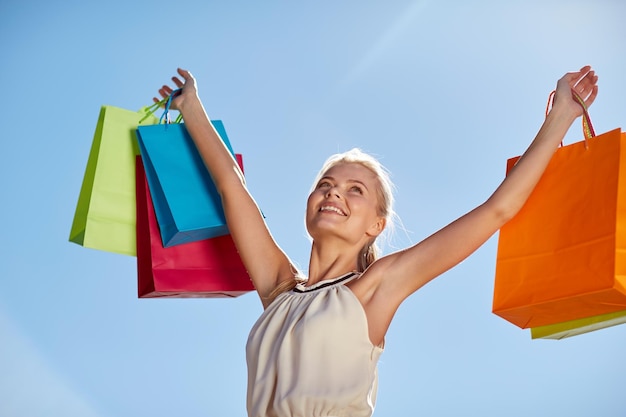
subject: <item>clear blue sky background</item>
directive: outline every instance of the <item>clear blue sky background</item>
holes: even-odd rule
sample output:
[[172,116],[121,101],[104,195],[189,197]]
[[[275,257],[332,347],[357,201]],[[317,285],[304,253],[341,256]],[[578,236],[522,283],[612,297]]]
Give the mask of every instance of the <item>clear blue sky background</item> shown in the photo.
[[[137,300],[135,258],[86,249],[67,241],[100,105],[107,104],[133,109],[149,104],[158,87],[169,80],[178,65],[195,73],[209,115],[224,122],[235,150],[244,155],[248,181],[279,244],[306,270],[309,248],[303,224],[305,198],[314,175],[327,155],[357,146],[378,156],[391,171],[398,190],[396,207],[404,225],[392,241],[395,248],[415,243],[485,200],[503,178],[506,158],[522,153],[543,120],[546,99],[561,74],[591,63],[599,74],[600,95],[590,112],[598,133],[626,125],[626,3],[619,0],[405,1],[187,1],[54,1],[4,0],[0,4],[2,151],[0,155],[2,242],[0,269],[0,417],[244,416],[246,377],[244,347],[248,331],[262,310],[255,293],[228,300]],[[626,415],[625,325],[561,341],[531,340],[530,334],[491,314],[497,235],[473,256],[414,295],[400,309],[387,336],[387,346],[380,363],[380,389],[376,416],[593,416],[616,417]],[[566,142],[581,140],[580,125],[576,122]]]

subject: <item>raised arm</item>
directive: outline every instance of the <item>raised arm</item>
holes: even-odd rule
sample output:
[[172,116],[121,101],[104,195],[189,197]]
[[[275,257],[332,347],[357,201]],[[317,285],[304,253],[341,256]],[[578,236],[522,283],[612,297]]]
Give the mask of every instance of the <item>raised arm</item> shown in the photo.
[[535,138],[516,165],[486,202],[414,246],[381,259],[372,266],[372,284],[367,302],[373,303],[391,315],[397,306],[409,295],[434,278],[456,265],[476,250],[520,210],[539,180],[562,139],[576,118],[582,115],[582,108],[573,96],[573,91],[584,99],[586,106],[593,104],[597,94],[597,77],[591,67],[585,66],[579,71],[565,74],[558,82],[554,104]]
[[[178,69],[178,73],[184,81],[177,77],[172,78],[175,85],[182,90],[172,99],[172,108],[177,109],[181,112],[187,129],[204,161],[221,197],[229,230],[244,264],[264,305],[268,303],[267,297],[280,281],[294,278],[293,268],[288,258],[275,242],[267,228],[259,208],[247,189],[244,177],[236,162],[212,125],[198,96],[195,79],[188,71]],[[165,98],[173,93],[172,87],[165,85],[158,92]]]

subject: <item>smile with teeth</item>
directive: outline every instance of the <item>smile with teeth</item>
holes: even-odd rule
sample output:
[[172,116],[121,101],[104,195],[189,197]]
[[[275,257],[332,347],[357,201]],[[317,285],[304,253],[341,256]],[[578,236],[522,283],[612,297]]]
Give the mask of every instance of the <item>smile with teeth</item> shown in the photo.
[[331,211],[329,212],[334,212],[340,215],[345,216],[346,214],[340,209],[334,206],[323,206],[320,208],[320,212]]

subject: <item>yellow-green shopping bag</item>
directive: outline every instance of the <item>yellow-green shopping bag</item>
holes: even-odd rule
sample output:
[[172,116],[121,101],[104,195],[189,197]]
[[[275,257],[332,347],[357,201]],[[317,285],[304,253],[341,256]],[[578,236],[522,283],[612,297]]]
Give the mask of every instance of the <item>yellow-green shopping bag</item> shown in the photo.
[[157,103],[138,111],[133,111],[107,105],[102,106],[100,112],[79,196],[69,237],[70,241],[89,248],[134,256],[136,255],[135,157],[139,152],[135,136],[137,126],[155,124],[159,121],[153,114],[162,103]]
[[561,339],[578,335],[626,323],[626,310],[611,313],[603,314],[591,317],[568,321],[555,324],[531,328],[531,335],[532,339]]

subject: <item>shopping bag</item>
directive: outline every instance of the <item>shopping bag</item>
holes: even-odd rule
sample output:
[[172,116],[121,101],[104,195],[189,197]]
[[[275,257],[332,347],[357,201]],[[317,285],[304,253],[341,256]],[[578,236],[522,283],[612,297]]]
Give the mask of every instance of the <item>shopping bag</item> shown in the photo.
[[[590,139],[562,147],[557,150],[537,186],[520,212],[500,230],[498,245],[493,305],[493,312],[521,328],[544,326],[618,311],[626,309],[626,134],[617,129]],[[508,160],[507,169],[512,168],[518,158]]]
[[137,112],[106,105],[101,108],[71,228],[69,240],[85,247],[106,251],[130,255],[136,255],[135,224],[136,209],[135,204],[135,155],[139,153],[135,137],[136,128],[141,124],[147,125],[157,123],[157,119],[152,114],[158,107],[158,103]]
[[[203,297],[235,297],[255,289],[239,256],[231,236],[225,235],[209,239],[182,244],[167,248],[163,247],[149,189],[140,155],[136,160],[137,170],[136,176],[137,186],[137,252],[138,294],[139,298],[174,297],[182,298]],[[241,166],[241,156],[237,156]]]
[[[180,244],[229,234],[219,194],[201,157],[184,124],[159,124],[150,126],[140,126],[137,130],[137,136],[145,171],[147,177],[164,247],[170,247]],[[234,154],[222,122],[215,119],[212,124],[232,154]]]
[[626,310],[604,314],[592,317],[579,319],[555,324],[531,328],[531,335],[532,339],[561,339],[579,335],[590,332],[626,323]]

